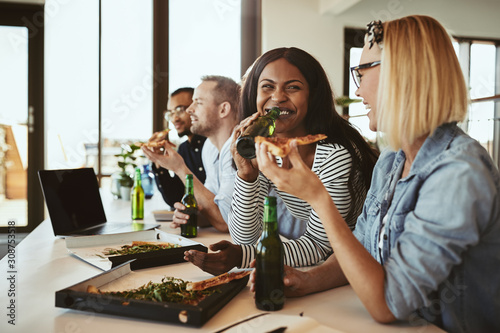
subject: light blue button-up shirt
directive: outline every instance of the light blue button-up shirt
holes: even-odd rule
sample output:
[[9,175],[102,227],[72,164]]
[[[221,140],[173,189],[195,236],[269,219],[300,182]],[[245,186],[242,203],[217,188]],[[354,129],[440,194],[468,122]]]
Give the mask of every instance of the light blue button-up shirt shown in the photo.
[[[399,319],[409,319],[418,324],[420,316],[450,332],[500,332],[500,184],[499,173],[488,154],[479,143],[464,133],[454,122],[440,127],[426,140],[416,156],[408,176],[400,179],[406,157],[403,152],[383,152],[375,166],[371,186],[361,215],[358,220],[354,235],[374,257],[383,264],[385,271],[385,298],[391,312]],[[379,248],[381,221],[387,214],[387,220]]]
[[230,136],[224,144],[220,151],[215,147],[209,139],[206,140],[202,152],[202,157],[203,163],[206,173],[206,178],[204,186],[215,195],[214,202],[218,206],[222,216],[227,224],[228,216],[230,210],[236,172],[235,168],[233,167],[232,156],[230,150],[230,146],[232,139]]

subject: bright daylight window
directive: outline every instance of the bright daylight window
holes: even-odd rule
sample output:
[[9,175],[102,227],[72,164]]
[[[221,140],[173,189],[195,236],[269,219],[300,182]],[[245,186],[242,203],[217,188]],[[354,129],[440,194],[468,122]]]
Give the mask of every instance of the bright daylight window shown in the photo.
[[170,92],[182,87],[196,87],[200,82],[200,77],[204,75],[221,75],[229,77],[239,82],[241,78],[240,72],[241,46],[241,0],[221,0],[217,1],[195,0],[170,0],[169,5],[169,84]]
[[[45,77],[46,168],[50,169],[63,168],[94,167],[97,173],[99,91],[98,87],[99,35],[99,0],[76,0],[72,1],[46,0],[46,12]],[[153,40],[153,1],[135,0],[101,0],[102,47],[101,52],[101,133],[102,175],[109,175],[118,169],[115,154],[120,153],[122,143],[148,139],[152,135],[153,109],[153,69],[152,62]],[[212,74],[228,76],[240,81],[240,40],[241,4],[240,0],[207,1],[203,0],[169,0],[169,86],[171,91],[181,87],[199,85],[201,76]]]
[[[367,111],[364,104],[360,103],[354,103],[349,106],[349,120],[360,132],[365,138],[372,142],[376,142],[376,133],[369,129],[369,120],[366,115]],[[360,64],[360,59],[362,51],[362,48],[352,47],[350,50],[350,62],[349,67],[356,66]],[[357,88],[354,82],[351,78],[349,81],[349,97],[352,99],[360,99],[354,94]]]
[[28,137],[28,128],[27,124],[28,110],[27,96],[28,86],[28,28],[22,27],[0,26],[0,71],[1,75],[0,80],[0,227],[6,227],[14,215],[16,219],[16,226],[27,226],[28,222],[26,213],[27,201],[27,195]]
[[57,0],[46,0],[45,51],[45,135],[46,149],[45,164],[47,169],[72,168],[78,168],[86,165],[87,155],[85,149],[85,144],[96,144],[98,139],[98,1],[80,0],[61,3]]
[[[102,0],[102,117],[101,121],[102,137],[102,173],[107,176],[117,170],[117,158],[113,155],[121,153],[121,144],[147,140],[152,135],[153,90],[154,86],[152,58],[153,44],[153,14],[152,1],[136,0]],[[137,164],[145,164],[147,160],[140,160]]]
[[[487,97],[495,95],[495,70],[496,47],[492,44],[486,44],[472,43],[470,50],[470,96],[471,100]],[[494,119],[494,101],[487,101],[483,102],[471,103],[468,119],[468,134],[479,141],[488,151],[491,156],[493,147]]]
[[[46,162],[48,168],[74,168],[86,166],[95,168],[97,173],[98,115],[99,8],[99,1],[73,1],[62,4],[55,0],[47,0],[46,7],[59,9],[56,13],[47,13],[46,42],[46,110],[47,143]],[[107,176],[118,168],[114,154],[120,153],[120,143],[150,137],[152,128],[152,1],[128,0],[102,0],[102,47],[101,51],[102,113],[101,123],[102,173]]]

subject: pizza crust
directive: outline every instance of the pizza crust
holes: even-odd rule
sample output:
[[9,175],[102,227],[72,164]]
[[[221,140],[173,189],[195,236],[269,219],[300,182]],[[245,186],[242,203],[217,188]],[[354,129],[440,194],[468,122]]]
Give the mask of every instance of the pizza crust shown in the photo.
[[225,273],[212,278],[197,282],[191,282],[187,284],[186,289],[187,291],[198,290],[204,290],[216,286],[227,283],[233,280],[240,279],[250,274],[252,271],[241,271],[239,272]]
[[327,136],[323,134],[319,134],[311,135],[313,134],[305,136],[292,138],[266,137],[258,136],[254,139],[256,143],[263,143],[267,148],[270,153],[275,156],[284,157],[288,155],[291,149],[290,145],[289,145],[292,140],[296,140],[297,145],[305,145],[313,143],[327,138]]
[[149,141],[153,141],[152,140],[156,141],[167,140],[169,131],[170,131],[169,129],[165,129],[165,130],[154,133],[152,137],[151,137]]
[[150,139],[146,142],[136,142],[135,145],[139,147],[143,147],[141,146],[152,148],[162,148],[166,145],[164,144],[167,143],[172,147],[176,147],[176,145],[169,141],[168,137],[169,129],[165,129],[165,130],[154,133]]
[[143,147],[141,146],[152,148],[161,148],[165,146],[165,143],[168,143],[170,146],[175,147],[176,147],[176,145],[167,140],[160,140],[162,141],[144,142],[136,142],[135,145],[139,147]]

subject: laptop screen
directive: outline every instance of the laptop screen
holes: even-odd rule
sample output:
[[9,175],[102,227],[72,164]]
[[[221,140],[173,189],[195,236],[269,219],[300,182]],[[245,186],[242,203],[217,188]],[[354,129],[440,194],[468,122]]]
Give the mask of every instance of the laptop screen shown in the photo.
[[56,235],[64,235],[69,234],[73,231],[86,228],[106,222],[106,219],[99,191],[99,187],[95,173],[92,168],[83,168],[79,169],[43,170],[38,171],[43,192],[53,228]]

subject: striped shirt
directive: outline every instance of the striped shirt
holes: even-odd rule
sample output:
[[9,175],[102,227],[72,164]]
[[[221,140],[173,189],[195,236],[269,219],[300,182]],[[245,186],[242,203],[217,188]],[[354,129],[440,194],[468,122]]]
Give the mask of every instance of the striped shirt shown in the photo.
[[[307,220],[306,232],[299,239],[284,241],[285,259],[285,264],[293,267],[313,265],[326,258],[332,251],[327,235],[317,214],[308,203],[287,193],[277,190],[274,184],[261,173],[255,182],[249,183],[236,176],[235,184],[228,223],[230,234],[234,242],[241,245],[243,253],[241,267],[249,267],[250,262],[255,258],[255,245],[261,236],[264,199],[272,188],[278,193],[289,211],[298,219]],[[348,188],[348,180],[352,161],[350,153],[341,145],[321,142],[317,145],[312,170],[321,180],[344,219],[349,211],[351,200]],[[347,222],[350,228],[354,229],[356,218]],[[282,164],[281,159],[277,158],[278,166]]]

